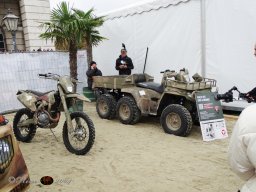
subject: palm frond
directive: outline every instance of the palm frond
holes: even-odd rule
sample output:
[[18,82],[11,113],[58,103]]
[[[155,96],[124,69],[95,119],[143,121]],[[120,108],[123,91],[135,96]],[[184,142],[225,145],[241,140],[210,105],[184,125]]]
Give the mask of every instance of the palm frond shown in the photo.
[[71,7],[70,7],[69,3],[63,1],[55,8],[51,12],[51,18],[49,22],[41,23],[40,27],[44,28],[45,32],[40,35],[40,37],[47,40],[48,39],[55,40],[56,46],[61,47],[66,49],[70,46],[68,45],[71,41],[75,42],[76,46],[80,46],[84,39],[93,46],[97,46],[101,41],[106,40],[106,38],[101,36],[97,28],[101,27],[105,20],[105,16],[98,17],[94,15],[94,9],[92,8],[87,11],[85,11]]

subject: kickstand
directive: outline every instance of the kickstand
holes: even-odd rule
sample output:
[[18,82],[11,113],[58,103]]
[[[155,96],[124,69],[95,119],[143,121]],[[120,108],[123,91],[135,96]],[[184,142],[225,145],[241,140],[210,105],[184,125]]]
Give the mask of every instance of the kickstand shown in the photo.
[[58,142],[58,140],[51,128],[50,129],[50,130],[54,136],[57,142]]

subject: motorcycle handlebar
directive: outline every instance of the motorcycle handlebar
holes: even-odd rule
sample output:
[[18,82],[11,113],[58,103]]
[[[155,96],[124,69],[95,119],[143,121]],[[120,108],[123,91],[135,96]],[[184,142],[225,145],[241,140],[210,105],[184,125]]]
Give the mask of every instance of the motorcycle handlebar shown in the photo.
[[[38,74],[39,77],[48,79],[59,80],[60,75],[51,73],[46,73],[48,74]],[[83,83],[77,80],[79,79],[72,78],[71,77],[71,81],[74,83]]]
[[55,76],[61,77],[57,74],[49,73],[45,73],[47,74],[38,74],[39,77],[49,78],[53,78]]
[[47,75],[45,74],[38,74],[39,77],[47,77]]

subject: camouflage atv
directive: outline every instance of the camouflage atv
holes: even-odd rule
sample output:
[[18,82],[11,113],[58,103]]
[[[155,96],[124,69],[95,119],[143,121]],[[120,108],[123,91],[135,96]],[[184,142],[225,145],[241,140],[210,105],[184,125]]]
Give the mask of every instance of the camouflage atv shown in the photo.
[[196,73],[193,77],[194,81],[190,82],[186,77],[188,74],[187,70],[183,69],[178,72],[168,70],[164,71],[161,84],[153,82],[154,78],[147,74],[135,74],[127,76],[102,76],[94,77],[94,87],[97,96],[96,109],[99,116],[104,119],[112,119],[116,117],[124,124],[128,124],[132,125],[137,123],[142,115],[146,115],[160,116],[160,122],[165,132],[179,136],[188,136],[191,130],[193,122],[198,123],[199,121],[195,97],[196,92],[206,91],[211,92],[212,88],[216,86],[216,81],[212,79],[203,78]]
[[12,128],[10,124],[6,124],[9,122],[3,117],[5,116],[0,115],[0,191],[13,191],[11,192],[18,191],[25,191],[29,188],[30,180],[28,170],[20,149],[18,144],[13,133]]

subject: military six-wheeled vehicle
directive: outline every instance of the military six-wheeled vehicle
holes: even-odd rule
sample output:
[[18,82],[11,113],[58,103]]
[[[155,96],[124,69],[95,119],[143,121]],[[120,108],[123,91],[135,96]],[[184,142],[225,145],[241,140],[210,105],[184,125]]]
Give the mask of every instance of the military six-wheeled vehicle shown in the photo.
[[191,82],[186,77],[188,74],[187,70],[183,69],[178,72],[168,70],[161,72],[163,75],[161,84],[155,83],[153,77],[147,74],[137,74],[118,76],[100,76],[94,77],[94,85],[95,93],[97,96],[96,109],[99,116],[104,119],[112,119],[116,117],[124,124],[128,124],[132,125],[137,123],[142,115],[147,115],[160,116],[160,122],[165,132],[171,134],[182,136],[187,136],[191,130],[193,122],[198,123],[199,121],[195,97],[196,92],[206,91],[211,92],[212,88],[216,86],[216,80],[204,78],[197,74],[193,76],[193,82]]

